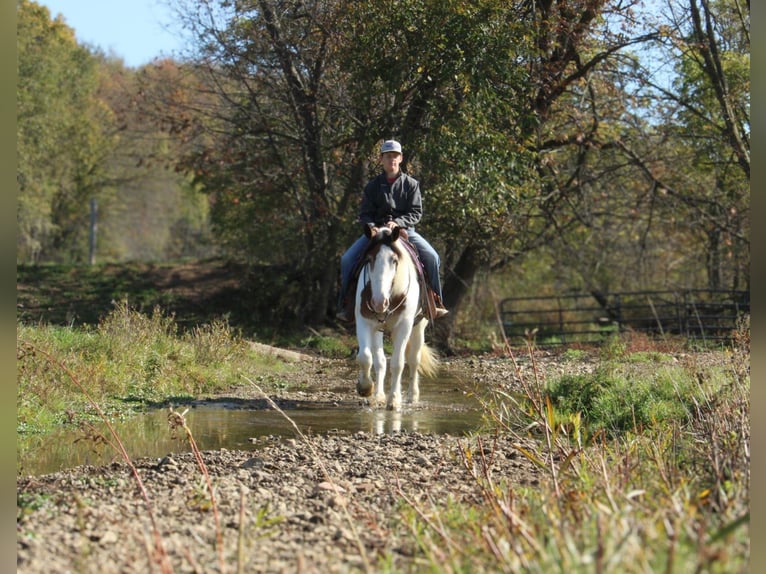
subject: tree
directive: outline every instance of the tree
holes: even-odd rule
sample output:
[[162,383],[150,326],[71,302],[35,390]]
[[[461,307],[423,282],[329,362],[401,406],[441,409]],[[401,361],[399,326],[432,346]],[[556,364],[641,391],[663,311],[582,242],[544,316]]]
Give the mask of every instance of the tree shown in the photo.
[[82,262],[88,259],[89,200],[97,199],[98,212],[97,260],[157,260],[212,253],[208,233],[208,205],[187,173],[175,171],[182,144],[179,134],[164,132],[156,122],[159,108],[166,117],[166,91],[182,91],[181,74],[174,62],[162,61],[137,69],[126,68],[122,60],[76,44],[73,32],[60,17],[52,21],[48,10],[32,1],[17,2],[18,21],[19,78],[17,94],[18,122],[18,234],[17,257],[18,262]]
[[[305,258],[297,266],[306,283],[304,306],[316,321],[325,316],[337,270],[335,263],[349,235],[338,226],[349,222],[357,203],[353,200],[365,181],[376,141],[396,136],[407,144],[406,161],[421,167],[431,187],[444,187],[444,198],[467,196],[456,208],[469,207],[460,218],[443,206],[443,229],[464,229],[472,223],[475,237],[453,251],[459,275],[448,274],[446,285],[447,303],[457,308],[465,286],[489,260],[486,254],[521,226],[508,223],[508,213],[527,212],[526,222],[534,221],[536,191],[529,177],[533,167],[535,129],[555,98],[593,66],[589,61],[579,70],[564,73],[579,57],[572,40],[582,41],[601,4],[593,1],[584,19],[577,10],[558,10],[543,2],[543,16],[523,4],[509,6],[498,1],[443,3],[426,0],[406,4],[371,2],[309,2],[281,3],[265,1],[232,5],[200,1],[189,26],[199,33],[200,56],[221,96],[218,117],[226,134],[215,154],[208,147],[196,156],[208,190],[217,194],[237,194],[236,210],[247,203],[268,208],[270,199],[292,206],[291,217],[300,216]],[[449,163],[432,150],[456,149],[476,167],[466,179],[479,193],[454,185],[444,172]],[[551,28],[536,35],[526,32],[537,19]],[[532,197],[518,210],[515,202],[529,193]],[[450,205],[434,193],[432,205]],[[541,70],[549,75],[530,82]]]
[[209,235],[209,206],[206,198],[193,183],[189,173],[176,169],[177,158],[183,153],[184,143],[181,135],[164,129],[161,123],[174,98],[184,97],[191,81],[181,66],[171,60],[159,60],[136,69],[125,67],[121,60],[101,57],[99,61],[102,72],[98,94],[112,112],[114,118],[112,136],[119,144],[107,158],[103,186],[114,191],[102,201],[100,226],[103,230],[100,253],[113,260],[159,261],[214,254]]
[[[687,178],[689,162],[673,163],[688,149],[671,130],[661,131],[642,105],[650,101],[644,92],[630,92],[643,84],[638,49],[666,37],[664,29],[633,29],[646,15],[636,11],[638,4],[596,0],[539,1],[527,3],[416,0],[403,4],[392,0],[218,2],[206,0],[186,4],[187,26],[197,33],[199,51],[194,74],[205,72],[202,98],[216,98],[213,106],[191,105],[206,112],[187,128],[198,144],[186,160],[213,199],[218,232],[258,262],[280,269],[286,285],[277,304],[291,299],[296,318],[315,324],[322,322],[333,303],[338,256],[357,232],[353,225],[357,198],[366,179],[375,169],[376,144],[391,136],[404,142],[406,168],[421,179],[427,206],[422,228],[445,255],[445,301],[457,313],[476,278],[488,270],[500,270],[526,253],[556,244],[563,247],[589,289],[607,286],[637,260],[647,269],[672,255],[662,250],[663,231],[674,230],[674,244],[683,253],[695,231],[679,221],[698,203],[669,177]],[[447,347],[454,323],[447,321],[439,336]],[[580,263],[583,241],[592,248]],[[695,244],[694,258],[705,252]]]
[[[201,78],[200,89],[215,94],[216,104],[205,109],[197,102],[183,102],[178,118],[186,118],[192,110],[193,124],[185,127],[197,144],[185,160],[213,201],[213,216],[218,236],[254,263],[271,265],[283,283],[277,297],[297,320],[317,324],[323,322],[334,303],[339,251],[351,235],[350,205],[365,176],[365,166],[380,132],[368,130],[367,114],[348,87],[346,72],[339,65],[345,35],[342,26],[346,3],[321,1],[288,3],[265,0],[231,5],[204,0],[186,8],[187,26],[197,34],[200,51],[194,74]],[[177,120],[173,129],[182,129]]]
[[[422,225],[444,253],[444,300],[455,316],[477,273],[489,264],[492,256],[505,257],[526,243],[528,236],[521,230],[532,221],[535,200],[534,147],[526,145],[534,120],[525,104],[535,97],[526,68],[515,63],[528,60],[531,49],[524,5],[493,1],[444,3],[429,0],[401,5],[397,3],[359,2],[345,15],[352,21],[345,27],[354,31],[343,63],[359,93],[370,93],[368,108],[381,111],[378,116],[387,133],[400,137],[405,144],[407,167],[421,179],[427,211]],[[450,330],[441,336],[444,346]],[[382,12],[387,18],[375,17]]]
[[[599,114],[574,113],[556,104],[563,100],[566,106],[584,97],[589,106],[597,102],[591,82],[599,70],[620,59],[620,50],[647,39],[612,32],[604,19],[630,18],[632,5],[595,0],[583,2],[539,2],[510,4],[501,2],[455,3],[421,2],[391,11],[398,15],[380,22],[373,36],[384,45],[389,37],[395,38],[393,62],[405,61],[404,72],[399,72],[399,65],[379,67],[383,85],[399,86],[412,103],[402,118],[402,130],[410,130],[422,157],[430,188],[438,190],[435,200],[441,208],[437,224],[443,238],[449,237],[448,272],[444,290],[447,306],[458,311],[475,278],[486,269],[500,269],[522,254],[547,243],[563,231],[558,217],[577,191],[577,163],[556,160],[557,156],[575,157],[604,138]],[[456,312],[438,329],[442,344],[448,347]],[[560,119],[578,114],[580,119],[563,123]],[[364,46],[351,54],[367,54]]]
[[88,203],[91,197],[98,196],[104,161],[114,143],[108,136],[111,113],[97,98],[98,72],[95,60],[88,50],[77,45],[72,30],[60,19],[51,21],[48,9],[28,0],[18,0],[17,6],[18,83],[17,88],[17,180],[19,185],[17,216],[17,261],[36,262],[42,260],[87,259]]
[[[750,32],[749,3],[743,4],[737,0],[669,0],[659,5],[656,17],[647,20],[647,25],[656,31],[651,49],[655,59],[644,59],[636,75],[643,99],[654,103],[653,109],[657,112],[652,124],[657,139],[664,142],[665,161],[661,170],[626,142],[625,146],[652,185],[671,198],[679,211],[688,215],[688,228],[702,247],[694,251],[703,254],[707,286],[714,289],[749,288],[750,109]],[[672,74],[657,73],[659,65],[672,70]]]
[[[546,164],[548,187],[566,200],[547,213],[546,219],[555,221],[556,233],[533,258],[554,262],[560,277],[568,277],[568,288],[584,288],[595,293],[613,290],[668,288],[691,288],[738,289],[749,286],[749,183],[745,176],[749,170],[749,84],[747,77],[749,46],[746,20],[738,10],[728,10],[729,17],[713,16],[719,46],[706,49],[718,53],[727,77],[713,82],[725,86],[729,109],[736,110],[735,137],[728,136],[729,128],[707,76],[705,59],[697,53],[702,44],[695,40],[693,9],[682,10],[684,3],[672,2],[662,11],[642,12],[635,33],[644,42],[635,45],[636,51],[605,61],[589,79],[586,91],[575,89],[560,99],[547,126],[548,141],[541,156]],[[579,144],[560,147],[558,133],[578,133],[565,126],[566,122],[599,129],[580,130]]]

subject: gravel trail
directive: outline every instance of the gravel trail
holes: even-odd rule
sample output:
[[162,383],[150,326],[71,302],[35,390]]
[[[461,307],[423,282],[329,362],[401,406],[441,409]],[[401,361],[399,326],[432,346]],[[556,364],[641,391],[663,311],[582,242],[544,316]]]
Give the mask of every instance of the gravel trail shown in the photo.
[[[325,573],[365,571],[387,554],[400,571],[417,570],[419,555],[401,514],[408,508],[444,507],[451,500],[479,502],[481,496],[472,465],[463,454],[484,452],[493,477],[506,479],[514,486],[533,486],[540,481],[540,470],[520,454],[512,437],[485,433],[470,436],[432,435],[406,431],[386,434],[360,433],[274,439],[257,451],[218,450],[201,453],[214,488],[219,528],[203,475],[192,453],[134,460],[152,504],[149,512],[126,462],[99,467],[83,466],[47,475],[17,477],[17,571],[22,574],[79,572],[104,574],[160,572],[154,550],[152,516],[173,572],[221,572],[217,536],[221,531],[224,572],[280,572]],[[446,362],[444,366],[481,388],[519,389],[516,367],[511,360],[488,357]],[[303,375],[316,391],[315,400],[356,400],[351,381],[347,393],[338,392],[338,376],[348,377],[348,361],[307,362]],[[591,370],[597,361],[563,362],[553,355],[543,355],[534,365],[520,358],[518,365],[523,378],[544,377]]]

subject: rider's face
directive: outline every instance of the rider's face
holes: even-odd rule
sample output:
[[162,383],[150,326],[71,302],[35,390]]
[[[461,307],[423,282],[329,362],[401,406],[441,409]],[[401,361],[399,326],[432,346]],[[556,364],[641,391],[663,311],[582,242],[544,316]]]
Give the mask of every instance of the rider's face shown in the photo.
[[382,154],[381,160],[385,171],[390,174],[398,173],[400,164],[402,159],[402,154],[395,152],[387,152]]

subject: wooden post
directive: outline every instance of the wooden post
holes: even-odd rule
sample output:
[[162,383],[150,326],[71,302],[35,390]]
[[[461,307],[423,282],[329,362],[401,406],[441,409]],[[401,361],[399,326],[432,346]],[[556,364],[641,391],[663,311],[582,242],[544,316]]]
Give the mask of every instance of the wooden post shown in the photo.
[[91,266],[95,264],[96,242],[97,222],[97,203],[95,198],[91,198],[90,203],[90,225],[89,248],[89,263]]

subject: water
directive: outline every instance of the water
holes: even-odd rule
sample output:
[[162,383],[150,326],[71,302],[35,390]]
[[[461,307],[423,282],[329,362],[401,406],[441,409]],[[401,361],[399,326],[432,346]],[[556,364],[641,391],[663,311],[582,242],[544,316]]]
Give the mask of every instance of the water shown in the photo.
[[[281,408],[305,435],[370,433],[377,434],[404,432],[462,435],[478,428],[483,420],[479,403],[461,381],[451,378],[442,378],[435,381],[422,381],[421,386],[421,401],[415,408],[405,405],[400,413],[360,405],[350,390],[349,400],[340,405],[308,401],[293,401]],[[295,427],[281,412],[265,407],[263,401],[218,400],[201,403],[189,409],[185,417],[200,450],[228,449],[255,450],[272,440],[298,436]],[[22,475],[45,474],[84,464],[101,465],[120,459],[112,447],[85,439],[80,431],[67,429],[28,449],[17,464]],[[150,411],[113,425],[131,457],[162,457],[170,453],[190,452],[190,447],[182,432],[172,433],[167,422],[168,411],[163,409]],[[99,428],[106,436],[110,436],[103,426]],[[175,409],[182,413],[185,407]]]

